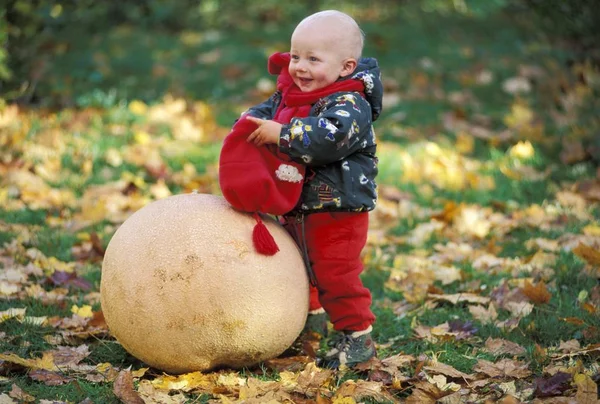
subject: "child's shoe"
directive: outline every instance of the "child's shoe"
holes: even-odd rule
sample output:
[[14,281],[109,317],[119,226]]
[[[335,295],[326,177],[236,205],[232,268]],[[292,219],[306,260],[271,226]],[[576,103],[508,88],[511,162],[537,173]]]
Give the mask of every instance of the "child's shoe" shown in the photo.
[[371,335],[372,328],[370,325],[366,330],[360,331],[346,331],[339,334],[334,341],[334,346],[325,356],[323,360],[324,367],[333,368],[338,368],[341,366],[351,367],[359,363],[364,362],[377,355],[375,345]]
[[326,313],[323,309],[320,309],[309,312],[303,329],[301,335],[313,336],[317,336],[320,338],[318,339],[327,337],[328,333],[328,317]]

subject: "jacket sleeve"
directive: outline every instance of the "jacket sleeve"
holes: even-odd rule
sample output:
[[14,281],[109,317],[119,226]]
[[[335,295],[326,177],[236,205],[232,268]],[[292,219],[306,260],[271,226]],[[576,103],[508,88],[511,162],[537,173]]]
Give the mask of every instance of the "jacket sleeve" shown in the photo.
[[324,108],[318,116],[311,116],[303,118],[292,118],[290,123],[283,126],[280,136],[279,147],[281,152],[291,157],[293,161],[309,166],[319,166],[329,164],[342,159],[366,146],[366,137],[370,133],[371,119],[371,108],[367,101],[357,93],[337,93],[328,98]]
[[252,107],[247,110],[244,114],[250,114],[251,116],[263,119],[272,119],[276,113],[279,103],[281,99],[281,95],[279,92],[275,92],[271,97],[262,103]]

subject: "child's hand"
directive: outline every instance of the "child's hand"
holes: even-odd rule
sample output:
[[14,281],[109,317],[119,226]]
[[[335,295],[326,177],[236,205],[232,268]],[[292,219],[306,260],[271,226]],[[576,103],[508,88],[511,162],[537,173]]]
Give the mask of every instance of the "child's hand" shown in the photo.
[[276,121],[260,119],[255,117],[249,116],[245,118],[257,124],[259,127],[248,136],[247,141],[253,143],[257,146],[261,146],[267,144],[278,144],[281,131],[282,125]]

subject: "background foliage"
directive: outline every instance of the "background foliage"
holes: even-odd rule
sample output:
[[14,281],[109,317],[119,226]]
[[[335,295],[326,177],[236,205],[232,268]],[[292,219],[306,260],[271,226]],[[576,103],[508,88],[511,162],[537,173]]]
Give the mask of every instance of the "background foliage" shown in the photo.
[[[256,402],[270,401],[345,404],[380,402],[436,403],[472,402],[595,403],[598,399],[600,339],[600,82],[598,16],[594,1],[483,0],[265,1],[45,1],[5,0],[0,11],[0,242],[0,402],[110,403],[123,402],[169,403]],[[238,113],[272,93],[275,79],[264,68],[269,53],[287,49],[292,28],[306,13],[337,7],[354,15],[368,36],[365,54],[379,59],[385,87],[384,111],[376,123],[379,164],[379,201],[371,215],[363,280],[373,293],[374,331],[379,357],[352,371],[332,371],[315,366],[315,352],[326,348],[326,341],[311,341],[299,355],[278,357],[247,370],[224,369],[205,374],[166,375],[133,359],[109,333],[98,297],[103,255],[114,232],[127,217],[150,202],[172,195],[194,191],[219,195],[218,158],[222,141]]]
[[[178,68],[193,71],[212,63],[193,61],[198,54],[244,37],[254,48],[232,51],[224,57],[240,69],[245,70],[244,61],[254,61],[263,57],[256,51],[280,43],[285,50],[286,38],[281,36],[304,16],[319,9],[340,7],[337,1],[302,0],[290,3],[268,0],[257,3],[250,0],[234,0],[172,1],[162,0],[100,2],[89,0],[6,0],[7,7],[0,11],[0,77],[4,100],[54,106],[80,104],[82,95],[94,89],[115,90],[123,97],[130,97],[134,88],[139,98],[139,91],[150,78],[158,79],[154,89],[144,94],[146,100],[159,98],[166,91],[178,90],[198,99],[230,93],[214,80],[197,77],[183,81],[163,76],[155,63],[159,59],[166,63],[179,63]],[[376,0],[367,4],[343,3],[341,7],[359,17],[365,29],[381,47],[390,46],[386,33],[380,28],[393,24],[414,24],[415,10],[425,13],[423,24],[427,24],[427,14],[462,15],[484,18],[492,14],[502,14],[516,26],[533,23],[541,32],[567,47],[576,49],[575,57],[598,59],[600,13],[593,0],[561,1],[557,0],[422,0],[415,2],[387,0]],[[189,53],[175,54],[166,37],[179,34]],[[232,72],[229,79],[237,79],[252,72]],[[118,69],[118,77],[109,78],[107,69]],[[112,57],[120,60],[107,60],[105,51]],[[400,41],[414,41],[408,38],[396,38]]]

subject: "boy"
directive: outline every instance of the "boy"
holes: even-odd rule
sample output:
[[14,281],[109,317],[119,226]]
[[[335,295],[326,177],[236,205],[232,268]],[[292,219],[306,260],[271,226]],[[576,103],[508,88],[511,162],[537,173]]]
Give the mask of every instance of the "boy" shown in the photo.
[[246,141],[259,147],[271,147],[305,169],[300,199],[294,208],[282,217],[285,227],[296,239],[307,257],[312,286],[307,327],[326,333],[328,316],[339,335],[332,350],[326,353],[324,360],[327,367],[351,366],[377,355],[371,333],[375,317],[370,309],[371,294],[358,277],[363,269],[360,254],[366,242],[368,226],[368,212],[375,207],[377,165],[375,136],[371,125],[381,111],[382,89],[377,62],[371,58],[361,59],[363,34],[356,22],[348,15],[333,9],[311,15],[300,22],[292,34],[290,52],[275,54],[269,58],[269,72],[278,74],[277,92],[267,101],[249,109],[243,118],[257,125]]

